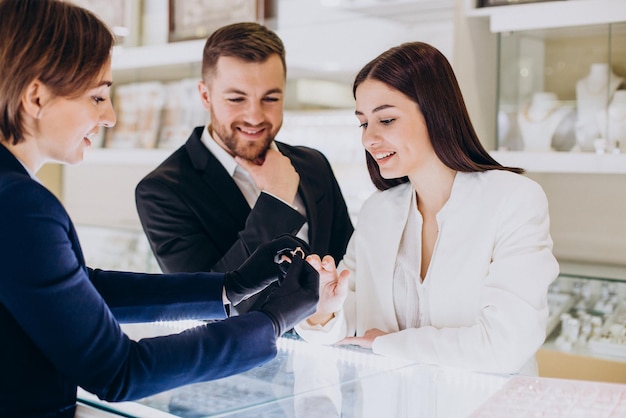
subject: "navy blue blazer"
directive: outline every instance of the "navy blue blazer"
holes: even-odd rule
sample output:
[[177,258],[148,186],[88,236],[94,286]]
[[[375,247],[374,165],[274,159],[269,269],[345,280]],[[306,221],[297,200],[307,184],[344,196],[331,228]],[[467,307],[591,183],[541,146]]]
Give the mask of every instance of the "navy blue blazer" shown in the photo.
[[[0,416],[74,416],[77,385],[109,401],[133,400],[188,383],[215,379],[245,371],[271,359],[276,355],[274,328],[269,318],[260,311],[225,319],[226,314],[222,301],[223,273],[189,273],[158,275],[93,270],[86,267],[75,230],[68,215],[56,197],[31,177],[16,158],[0,143]],[[119,323],[188,318],[203,319],[224,319],[177,335],[132,341],[120,329]]]
[[[141,222],[156,258],[164,272],[193,272],[204,271],[225,272],[235,269],[261,244],[285,233],[296,234],[306,221],[309,227],[309,245],[313,253],[333,256],[338,263],[342,258],[354,229],[340,188],[328,161],[323,154],[315,149],[276,142],[279,151],[289,158],[300,177],[299,193],[306,207],[307,219],[289,205],[263,192],[252,209],[251,209],[235,182],[223,166],[201,141],[204,126],[198,126],[193,132],[185,144],[171,154],[166,160],[139,182],[136,189],[136,205]],[[258,297],[254,296],[238,305],[239,313],[248,310]]]

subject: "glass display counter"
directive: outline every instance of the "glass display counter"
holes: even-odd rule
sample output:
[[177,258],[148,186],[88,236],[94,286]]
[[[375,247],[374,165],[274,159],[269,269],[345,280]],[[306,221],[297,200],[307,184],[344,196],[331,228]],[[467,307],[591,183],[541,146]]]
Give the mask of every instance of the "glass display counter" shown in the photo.
[[601,358],[608,360],[626,363],[626,282],[618,278],[596,277],[590,275],[572,274],[561,274],[551,287],[549,292],[550,318],[547,332],[548,339],[544,347],[557,350]]
[[550,314],[547,330],[547,339],[537,354],[540,375],[547,377],[621,383],[626,383],[626,267],[569,262],[561,262],[561,274],[549,289],[548,299]]
[[517,376],[483,374],[409,363],[375,355],[368,351],[357,348],[316,346],[302,341],[294,336],[279,339],[277,357],[268,363],[245,373],[214,381],[185,386],[134,402],[106,403],[85,392],[79,392],[79,399],[84,403],[128,417],[252,417],[260,418],[311,417],[327,418],[336,417],[398,417],[426,418],[544,416],[588,417],[593,416],[626,416],[626,385]]

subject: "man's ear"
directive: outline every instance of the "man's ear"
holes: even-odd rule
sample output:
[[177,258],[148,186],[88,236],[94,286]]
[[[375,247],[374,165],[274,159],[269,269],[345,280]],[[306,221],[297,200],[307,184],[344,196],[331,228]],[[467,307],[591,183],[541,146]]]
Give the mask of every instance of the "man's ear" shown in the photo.
[[41,115],[44,105],[50,100],[51,96],[49,89],[40,80],[36,79],[29,83],[22,96],[22,104],[24,111],[34,119],[38,119]]
[[209,88],[204,81],[199,81],[197,86],[201,101],[202,105],[205,110],[210,111],[210,95]]

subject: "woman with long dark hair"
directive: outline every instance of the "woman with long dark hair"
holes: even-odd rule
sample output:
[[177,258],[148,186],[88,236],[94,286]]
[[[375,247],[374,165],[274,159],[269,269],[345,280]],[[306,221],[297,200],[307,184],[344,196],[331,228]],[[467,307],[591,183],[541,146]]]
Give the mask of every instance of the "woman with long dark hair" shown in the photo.
[[307,340],[322,343],[346,343],[369,347],[376,353],[427,363],[491,372],[536,374],[535,352],[544,341],[548,316],[547,288],[558,274],[558,265],[552,253],[547,198],[539,185],[521,174],[523,170],[498,164],[482,146],[473,128],[452,68],[441,52],[427,43],[411,42],[390,49],[367,64],[356,76],[353,88],[369,172],[377,191],[363,205],[345,257],[337,268],[332,257],[309,256],[309,260],[320,272],[320,300],[316,313],[295,328]]

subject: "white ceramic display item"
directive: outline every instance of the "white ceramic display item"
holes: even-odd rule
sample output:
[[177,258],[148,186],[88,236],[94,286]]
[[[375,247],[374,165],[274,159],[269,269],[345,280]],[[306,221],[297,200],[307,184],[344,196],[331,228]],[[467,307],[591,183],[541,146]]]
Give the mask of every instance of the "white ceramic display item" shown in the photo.
[[563,105],[554,92],[536,92],[533,95],[529,104],[521,109],[518,115],[518,122],[519,128],[523,141],[525,151],[542,152],[551,151],[553,139],[557,131],[563,129],[563,123],[568,120],[567,116],[573,113],[573,108]]
[[608,63],[592,63],[588,74],[577,82],[576,87],[577,118],[576,127],[576,134],[577,144],[581,151],[598,151],[598,140],[602,141],[606,139],[602,134],[601,125],[598,121],[598,115],[607,111],[607,107],[623,80],[623,78],[613,73]]
[[614,94],[613,98],[607,110],[598,112],[598,122],[601,134],[601,139],[606,140],[607,149],[611,149],[615,152],[619,152],[620,148],[626,145],[626,90],[617,90]]

